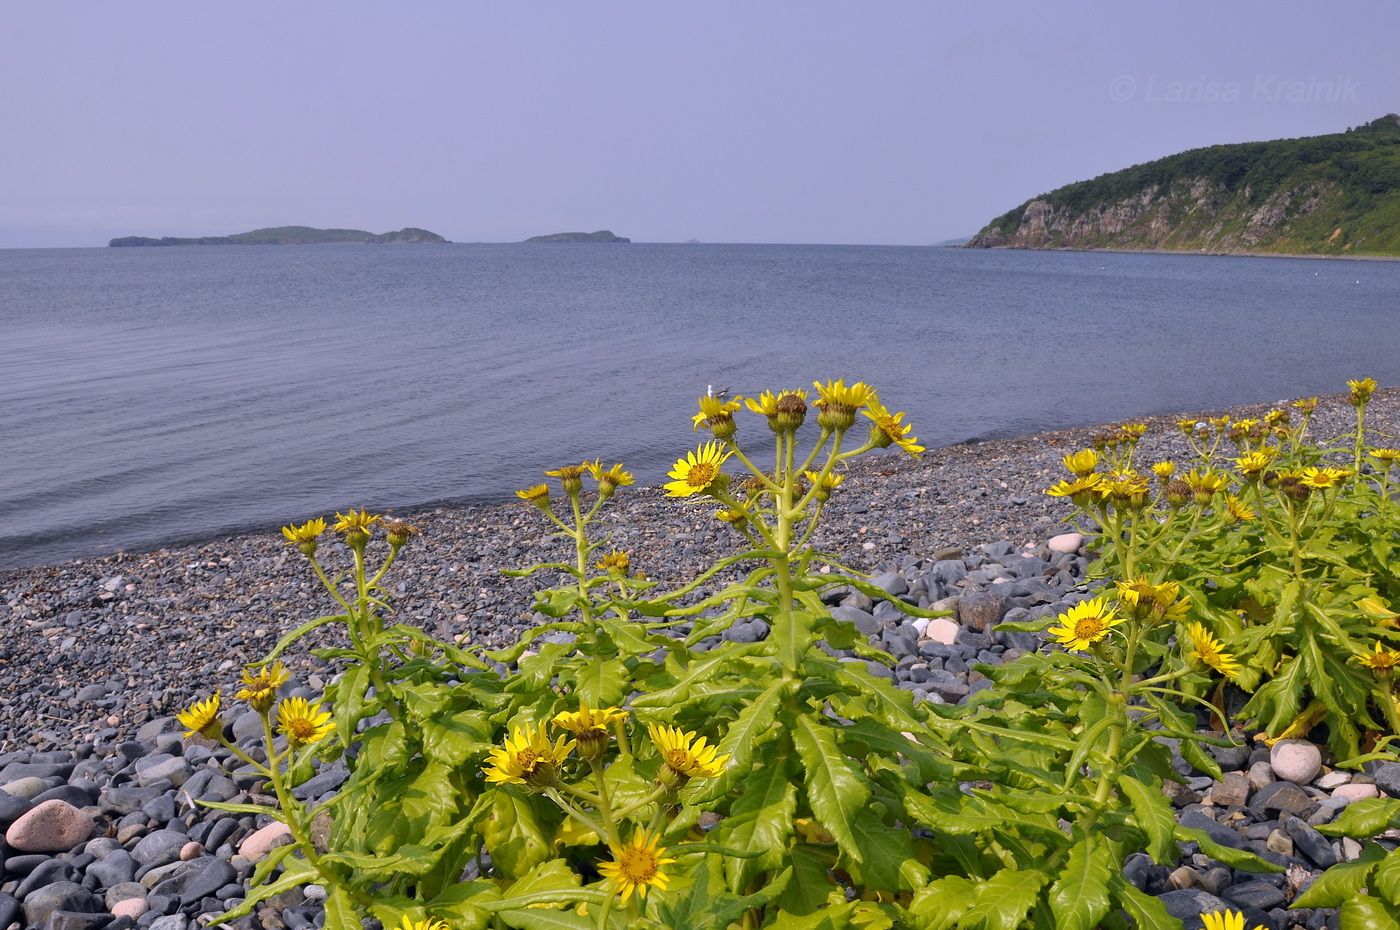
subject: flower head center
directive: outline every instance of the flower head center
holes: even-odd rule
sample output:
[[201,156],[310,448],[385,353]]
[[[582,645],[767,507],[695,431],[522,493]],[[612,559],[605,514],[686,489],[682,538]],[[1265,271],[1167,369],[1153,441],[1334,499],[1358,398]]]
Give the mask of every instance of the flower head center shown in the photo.
[[700,462],[691,467],[686,477],[686,481],[691,487],[700,488],[708,486],[714,479],[717,473],[716,466],[708,462]]
[[634,885],[650,884],[658,874],[660,864],[654,851],[645,847],[629,846],[623,848],[617,862],[621,876],[627,881]]
[[1106,629],[1100,617],[1086,617],[1077,621],[1075,627],[1075,634],[1078,639],[1091,641],[1100,636]]

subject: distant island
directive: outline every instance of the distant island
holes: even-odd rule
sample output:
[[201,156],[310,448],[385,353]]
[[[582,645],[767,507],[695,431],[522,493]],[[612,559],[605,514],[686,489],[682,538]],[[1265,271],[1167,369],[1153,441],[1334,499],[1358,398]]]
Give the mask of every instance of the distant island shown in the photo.
[[409,227],[393,232],[374,234],[364,230],[346,229],[320,229],[302,226],[285,226],[259,229],[234,235],[189,238],[169,237],[154,238],[134,236],[115,238],[109,242],[109,247],[180,246],[189,245],[294,245],[340,243],[369,243],[374,244],[397,243],[448,243],[442,236],[420,228]]
[[601,230],[592,233],[574,232],[566,232],[532,237],[526,240],[527,243],[557,243],[561,242],[572,243],[631,243],[629,238],[617,236],[609,230]]
[[1391,114],[1345,132],[1319,136],[1214,146],[1191,150],[1063,187],[1033,198],[990,222],[967,243],[970,248],[1097,249],[1286,254],[1400,256],[1400,116]]

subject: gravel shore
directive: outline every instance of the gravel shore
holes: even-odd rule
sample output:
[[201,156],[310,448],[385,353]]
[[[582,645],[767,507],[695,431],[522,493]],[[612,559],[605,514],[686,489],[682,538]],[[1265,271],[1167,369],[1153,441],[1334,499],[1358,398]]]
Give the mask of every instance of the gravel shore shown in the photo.
[[[301,558],[275,531],[147,552],[0,572],[0,750],[66,748],[78,743],[119,741],[151,718],[171,714],[194,696],[236,678],[236,668],[265,654],[283,633],[333,607]],[[854,462],[845,487],[832,500],[814,544],[856,569],[873,573],[1002,539],[1019,548],[1040,543],[1067,528],[1068,506],[1042,490],[1063,475],[1059,457],[1084,445],[1103,427],[1088,427],[930,450],[918,461],[893,450]],[[569,557],[566,545],[551,537],[546,519],[526,505],[516,501],[495,505],[438,508],[403,514],[421,529],[389,576],[399,618],[440,635],[499,647],[534,622],[529,605],[541,579],[506,579],[501,570]],[[630,550],[635,568],[665,583],[685,579],[720,555],[732,553],[736,537],[710,515],[714,506],[668,499],[656,488],[626,488],[606,508],[604,526],[615,547]],[[1189,454],[1172,416],[1151,417],[1140,455],[1147,461]],[[1400,389],[1377,392],[1368,420],[1380,437],[1400,435]],[[1315,436],[1334,436],[1346,429],[1353,415],[1342,394],[1324,398],[1315,417]],[[1231,408],[1234,416],[1260,415],[1269,405]],[[339,562],[334,543],[322,548],[327,565]],[[310,673],[304,656],[293,666]]]

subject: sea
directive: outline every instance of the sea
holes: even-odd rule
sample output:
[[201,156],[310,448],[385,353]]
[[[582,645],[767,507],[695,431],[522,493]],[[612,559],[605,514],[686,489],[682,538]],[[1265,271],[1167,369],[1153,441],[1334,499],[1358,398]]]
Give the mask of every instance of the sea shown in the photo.
[[[1149,254],[995,251],[918,247],[680,244],[453,244],[0,250],[0,568],[42,564],[264,529],[353,506],[404,512],[421,505],[506,500],[549,468],[594,457],[626,464],[644,485],[659,483],[676,457],[699,442],[689,420],[706,389],[744,395],[837,377],[873,383],[891,409],[906,410],[922,443],[937,446],[1146,415],[1340,391],[1349,376],[1400,382],[1400,262]],[[741,428],[765,449],[770,434],[755,416]]]

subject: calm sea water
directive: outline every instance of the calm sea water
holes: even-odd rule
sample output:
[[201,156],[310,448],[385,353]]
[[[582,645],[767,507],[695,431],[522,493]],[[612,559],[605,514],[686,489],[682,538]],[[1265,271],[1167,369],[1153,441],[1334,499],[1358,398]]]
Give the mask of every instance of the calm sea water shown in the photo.
[[35,564],[269,526],[350,505],[398,509],[431,502],[499,499],[540,478],[541,469],[592,455],[629,464],[645,484],[659,481],[676,453],[696,441],[687,419],[707,383],[745,393],[835,375],[875,383],[892,407],[908,409],[921,439],[935,445],[1166,411],[1335,391],[1349,375],[1400,381],[1400,263],[1115,254],[987,252],[921,248],[633,244],[625,246],[563,245],[341,246],[0,251],[0,567]]

